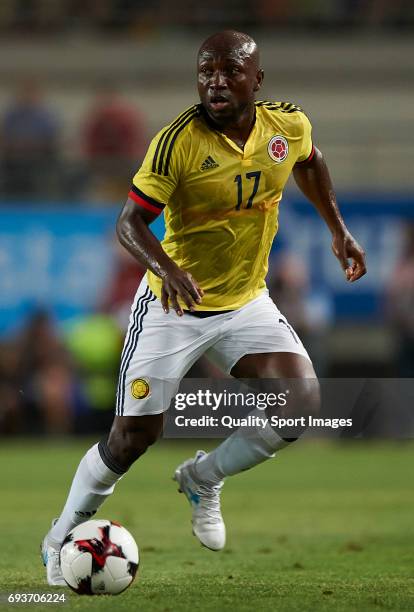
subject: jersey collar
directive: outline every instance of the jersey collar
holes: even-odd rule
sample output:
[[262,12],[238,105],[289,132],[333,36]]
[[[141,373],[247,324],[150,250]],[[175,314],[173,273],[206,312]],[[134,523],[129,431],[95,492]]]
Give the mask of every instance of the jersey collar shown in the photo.
[[215,127],[210,118],[208,114],[202,104],[200,104],[201,110],[201,116],[204,118],[206,125],[228,144],[231,148],[244,158],[249,158],[251,155],[252,144],[254,141],[255,133],[257,129],[257,108],[255,105],[255,116],[253,125],[247,140],[245,144],[243,150],[231,139],[222,132]]

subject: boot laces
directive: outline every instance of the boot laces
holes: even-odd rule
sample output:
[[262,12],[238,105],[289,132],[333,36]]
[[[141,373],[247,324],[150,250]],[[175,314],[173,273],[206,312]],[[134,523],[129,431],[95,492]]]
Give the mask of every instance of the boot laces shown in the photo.
[[217,523],[222,521],[220,502],[220,493],[224,483],[222,483],[213,486],[199,485],[197,490],[200,500],[196,510],[196,515],[202,515],[204,520],[207,516],[209,520],[206,522],[213,523]]

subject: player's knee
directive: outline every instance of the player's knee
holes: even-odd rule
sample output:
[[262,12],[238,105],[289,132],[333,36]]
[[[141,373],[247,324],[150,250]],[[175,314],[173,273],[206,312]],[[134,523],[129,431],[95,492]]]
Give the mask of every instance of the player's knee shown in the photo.
[[[158,438],[161,432],[162,422],[157,418],[153,420],[150,418],[139,418],[140,422],[125,423],[115,420],[108,439],[108,447],[115,460],[126,469],[140,457]],[[138,416],[133,418],[138,420]]]
[[115,460],[126,469],[136,461],[139,457],[145,453],[149,446],[155,442],[156,438],[154,434],[150,434],[145,431],[140,432],[123,432],[120,434],[111,434],[108,441],[108,446]]
[[301,379],[296,379],[293,384],[293,387],[289,396],[286,408],[287,416],[293,416],[314,417],[318,416],[320,409],[320,388],[318,380],[315,378],[305,378]]
[[319,383],[317,379],[304,379],[301,382],[301,393],[305,414],[305,416],[310,417],[314,417],[318,416],[320,409],[320,387]]

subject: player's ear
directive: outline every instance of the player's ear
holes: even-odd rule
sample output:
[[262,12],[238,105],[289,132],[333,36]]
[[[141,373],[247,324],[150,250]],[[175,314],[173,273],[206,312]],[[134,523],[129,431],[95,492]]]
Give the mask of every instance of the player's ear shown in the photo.
[[264,77],[264,72],[262,69],[258,70],[258,71],[256,75],[256,82],[254,88],[254,92],[258,91],[261,87]]

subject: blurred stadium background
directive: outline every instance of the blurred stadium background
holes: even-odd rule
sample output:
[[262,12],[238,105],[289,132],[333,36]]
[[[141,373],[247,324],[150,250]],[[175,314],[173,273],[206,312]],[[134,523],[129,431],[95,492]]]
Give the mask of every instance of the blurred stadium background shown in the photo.
[[[258,40],[266,76],[262,98],[292,101],[303,106],[313,122],[315,143],[325,152],[346,221],[367,252],[369,274],[357,285],[348,287],[330,249],[330,236],[315,212],[291,183],[282,202],[280,231],[274,246],[268,284],[276,301],[301,334],[321,376],[412,377],[414,373],[414,191],[413,107],[414,5],[407,0],[299,0],[294,2],[274,0],[212,0],[195,4],[186,0],[147,2],[133,0],[1,0],[0,15],[0,435],[104,431],[112,417],[119,356],[131,301],[142,271],[116,243],[114,224],[151,135],[197,99],[195,84],[195,54],[202,39],[214,31],[228,27],[245,30]],[[192,374],[210,375],[209,365],[199,362]],[[162,237],[162,218],[152,228]]]

